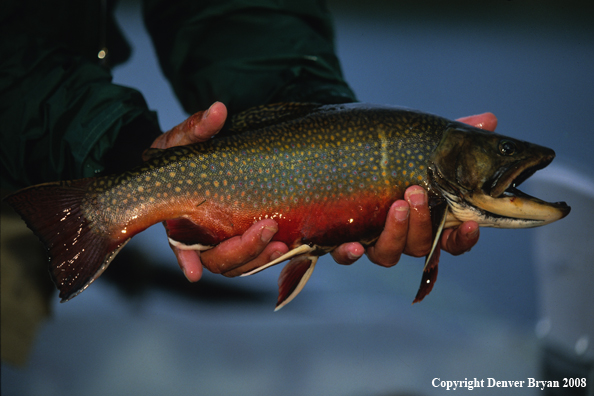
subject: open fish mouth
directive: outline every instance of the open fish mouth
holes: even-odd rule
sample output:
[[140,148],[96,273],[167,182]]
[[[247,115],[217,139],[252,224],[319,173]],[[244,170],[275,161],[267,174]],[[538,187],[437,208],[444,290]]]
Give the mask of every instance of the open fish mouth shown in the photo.
[[555,157],[554,152],[542,158],[536,158],[530,161],[523,160],[512,164],[496,173],[493,178],[485,183],[482,189],[493,198],[501,197],[504,192],[513,192],[515,188],[521,184],[530,177],[537,171],[542,169],[549,165]]
[[456,199],[450,194],[444,194],[449,204],[451,212],[456,219],[449,218],[445,226],[452,226],[461,221],[473,220],[478,222],[480,226],[486,226],[502,228],[527,228],[545,225],[558,220],[568,215],[571,209],[565,202],[547,202],[520,191],[517,187],[539,170],[549,165],[554,157],[554,153],[538,160],[526,161],[520,161],[509,166],[496,174],[483,185],[482,191],[468,193]]

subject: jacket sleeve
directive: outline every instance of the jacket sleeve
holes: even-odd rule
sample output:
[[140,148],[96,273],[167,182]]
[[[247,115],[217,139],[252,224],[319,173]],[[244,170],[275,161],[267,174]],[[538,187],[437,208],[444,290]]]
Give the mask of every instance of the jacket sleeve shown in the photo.
[[2,188],[9,190],[43,182],[94,176],[106,169],[106,164],[110,162],[113,169],[128,167],[130,161],[137,162],[143,149],[149,146],[160,132],[155,114],[149,111],[143,97],[136,90],[112,84],[110,71],[70,52],[62,47],[53,45],[40,39],[21,35],[1,37],[0,82],[0,164],[2,172]]
[[344,80],[335,52],[332,21],[323,1],[315,0],[221,0],[201,1],[185,0],[174,2],[167,0],[144,0],[145,23],[152,37],[162,69],[172,85],[185,110],[189,113],[206,108],[215,100],[223,101],[228,107],[231,114],[252,106],[281,101],[313,101],[325,103],[354,102],[355,96]]

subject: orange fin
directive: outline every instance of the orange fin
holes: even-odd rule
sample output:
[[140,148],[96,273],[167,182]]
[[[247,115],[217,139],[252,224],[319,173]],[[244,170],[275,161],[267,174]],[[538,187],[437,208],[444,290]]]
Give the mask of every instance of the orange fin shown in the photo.
[[278,280],[279,290],[278,300],[275,311],[279,310],[287,304],[299,294],[309,279],[315,267],[318,257],[305,254],[293,258],[282,270]]
[[426,257],[421,283],[418,291],[412,304],[422,301],[433,289],[437,276],[440,253],[440,249],[439,245],[441,237],[445,224],[448,212],[448,204],[442,203],[431,208],[431,212],[433,233],[433,241],[430,253]]
[[316,246],[311,246],[304,244],[293,249],[285,254],[270,262],[252,270],[241,275],[242,277],[252,275],[272,266],[273,266],[286,260],[295,257],[295,258],[300,257],[297,255],[303,255],[311,252],[316,250]]
[[85,218],[81,205],[92,179],[81,179],[83,180],[48,183],[30,187],[16,192],[5,199],[23,219],[45,246],[50,257],[50,274],[59,291],[62,302],[68,301],[81,292],[103,272],[118,252],[130,239],[116,240],[93,229],[91,222]]
[[413,299],[413,304],[422,301],[432,290],[434,286],[437,276],[438,272],[438,266],[440,254],[440,250],[438,247],[431,256],[427,256],[429,259],[423,271],[422,279],[417,293],[414,300]]

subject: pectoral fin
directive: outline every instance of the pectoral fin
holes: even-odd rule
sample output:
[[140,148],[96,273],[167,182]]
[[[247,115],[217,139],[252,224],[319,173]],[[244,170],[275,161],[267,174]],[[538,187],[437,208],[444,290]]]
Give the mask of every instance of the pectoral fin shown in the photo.
[[445,225],[448,212],[448,207],[446,202],[431,208],[431,213],[433,229],[433,241],[430,253],[426,257],[421,283],[413,303],[422,301],[432,290],[436,280],[438,272],[438,268],[440,253],[439,245],[442,233]]
[[432,290],[436,280],[438,272],[438,266],[440,253],[440,249],[437,249],[433,254],[426,256],[431,258],[426,262],[426,269],[424,269],[420,286],[414,300],[413,299],[413,304],[422,301]]
[[293,258],[282,270],[278,280],[279,290],[278,300],[275,311],[279,310],[291,301],[303,288],[309,279],[313,271],[319,256],[312,256],[305,254]]

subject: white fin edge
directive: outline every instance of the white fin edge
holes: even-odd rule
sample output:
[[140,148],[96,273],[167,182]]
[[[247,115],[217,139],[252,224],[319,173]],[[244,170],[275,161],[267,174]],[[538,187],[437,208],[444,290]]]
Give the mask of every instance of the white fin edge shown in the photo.
[[191,245],[187,245],[181,242],[180,242],[168,237],[169,243],[173,246],[181,250],[188,250],[203,251],[211,249],[214,246],[207,245],[195,244]]
[[446,223],[446,220],[448,216],[449,211],[449,207],[447,206],[446,205],[445,211],[440,222],[438,229],[436,230],[436,234],[434,238],[430,253],[427,255],[425,264],[423,270],[424,271],[426,271],[428,265],[435,251],[438,247],[442,232]]
[[260,267],[254,269],[239,276],[242,277],[252,275],[286,260],[301,254],[306,254],[312,252],[317,248],[314,246],[305,245],[305,244],[297,247],[288,252],[274,260]]
[[301,292],[305,285],[308,281],[312,274],[318,259],[318,256],[307,256],[311,263],[308,269],[304,274],[299,283],[293,292],[280,304],[273,310],[276,312],[282,308],[290,302]]

